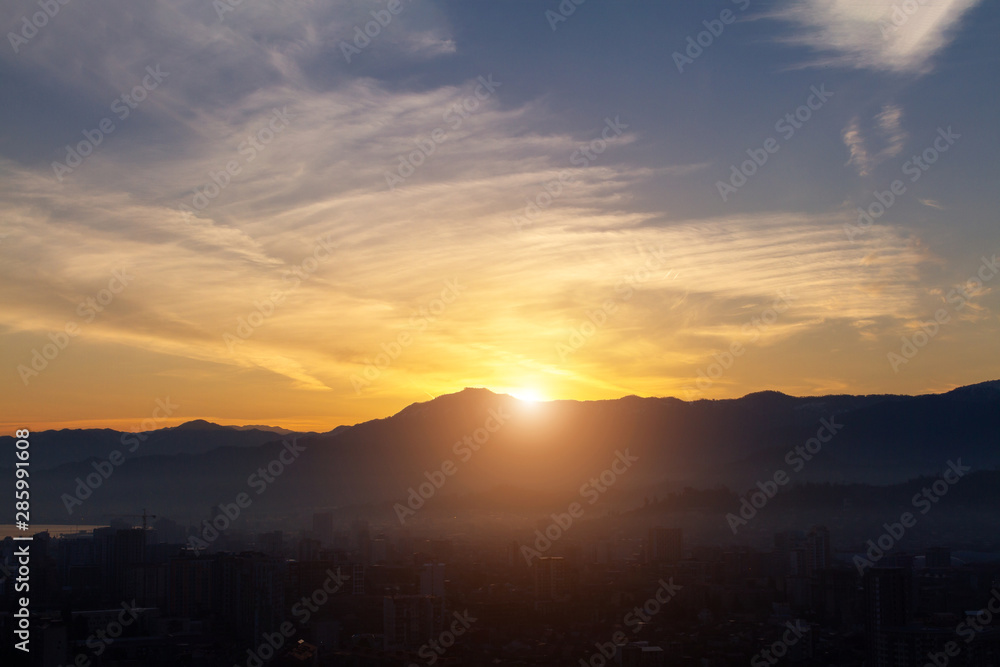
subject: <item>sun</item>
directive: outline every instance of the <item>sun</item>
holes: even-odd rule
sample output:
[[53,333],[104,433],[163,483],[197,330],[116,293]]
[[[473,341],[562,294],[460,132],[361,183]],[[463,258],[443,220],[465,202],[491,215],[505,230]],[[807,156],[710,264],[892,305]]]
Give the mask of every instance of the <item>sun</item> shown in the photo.
[[533,388],[520,388],[507,391],[509,394],[518,400],[531,403],[536,403],[545,400],[545,396],[538,390]]
[[546,391],[548,387],[544,380],[528,377],[521,377],[508,384],[495,384],[490,386],[491,391],[498,394],[507,395],[516,399],[523,404],[536,404],[553,400],[550,394]]

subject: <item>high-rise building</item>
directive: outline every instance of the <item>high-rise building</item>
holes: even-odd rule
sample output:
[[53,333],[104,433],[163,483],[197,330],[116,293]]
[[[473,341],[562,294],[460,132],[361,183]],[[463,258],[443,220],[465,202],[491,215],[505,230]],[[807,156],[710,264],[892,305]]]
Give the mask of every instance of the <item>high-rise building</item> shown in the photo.
[[684,558],[682,528],[651,527],[649,530],[646,548],[646,562],[676,563]]
[[105,590],[109,599],[119,600],[124,598],[126,570],[135,565],[142,565],[145,561],[145,553],[146,531],[138,528],[128,529],[100,528],[94,530],[94,558],[100,569],[102,581],[105,585]]
[[633,642],[617,647],[617,660],[621,667],[665,667],[665,653],[661,647],[651,645],[646,641]]
[[951,566],[951,552],[949,548],[945,547],[931,547],[926,550],[925,557],[925,567],[930,568],[947,568]]
[[370,540],[370,560],[372,564],[385,564],[388,560],[388,542],[382,535]]
[[823,569],[814,573],[814,607],[819,616],[827,625],[835,628],[850,625],[857,616],[859,601],[857,577],[853,570]]
[[282,614],[286,608],[285,595],[290,583],[288,564],[280,559],[268,557],[258,553],[218,554],[211,558],[210,574],[211,586],[211,607],[231,631],[240,633],[241,641],[251,642],[269,628],[278,626],[283,621]]
[[383,601],[383,624],[384,646],[385,650],[414,649],[440,636],[444,629],[444,611],[443,600],[437,596],[419,595],[398,595],[385,597]]
[[912,573],[905,568],[871,568],[866,571],[863,577],[863,592],[865,604],[865,625],[868,638],[869,655],[876,666],[897,665],[902,657],[895,654],[891,631],[906,626],[909,620],[912,609]]
[[569,584],[568,567],[566,560],[561,557],[540,557],[535,560],[533,566],[534,573],[535,595],[537,600],[558,601],[568,597],[570,588]]
[[259,534],[257,541],[259,550],[265,554],[274,557],[282,557],[284,553],[284,537],[282,531],[273,531]]
[[831,547],[829,531],[825,526],[814,526],[810,530],[806,537],[805,543],[807,576],[811,576],[818,570],[826,569],[831,567]]
[[354,564],[352,568],[351,591],[352,595],[365,595],[365,566],[361,564]]
[[318,512],[313,514],[313,538],[320,541],[324,545],[332,543],[333,537],[333,514],[326,512]]
[[124,573],[124,585],[123,598],[127,600],[135,600],[138,605],[144,607],[166,607],[168,586],[167,588],[168,568],[167,563],[146,563],[127,567]]
[[421,595],[431,595],[443,598],[445,597],[445,563],[425,563],[420,572],[420,586],[419,591]]
[[364,520],[358,519],[352,523],[353,539],[353,544],[357,550],[359,561],[365,565],[369,565],[373,564],[371,558],[371,540],[368,522]]
[[301,562],[306,562],[319,560],[321,548],[321,544],[320,540],[311,538],[301,538],[298,544],[297,553],[297,560]]
[[213,558],[201,556],[176,558],[170,561],[169,570],[168,613],[179,616],[198,618],[210,612],[212,607],[212,578]]
[[815,572],[831,567],[832,560],[830,536],[828,529],[824,526],[813,526],[806,535],[799,531],[783,531],[774,535],[775,548],[774,553],[777,558],[780,571],[793,576],[809,578],[813,576]]

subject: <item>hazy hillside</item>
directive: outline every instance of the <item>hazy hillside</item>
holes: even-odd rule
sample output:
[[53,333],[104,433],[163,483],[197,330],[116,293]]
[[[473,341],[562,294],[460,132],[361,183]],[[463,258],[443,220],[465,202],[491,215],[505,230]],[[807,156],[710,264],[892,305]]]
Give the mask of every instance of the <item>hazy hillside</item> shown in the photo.
[[[605,470],[625,450],[638,461],[618,478],[606,497],[633,508],[646,496],[690,486],[703,489],[723,485],[740,492],[784,469],[794,484],[829,481],[886,484],[939,473],[949,459],[959,458],[979,470],[996,467],[1000,460],[1000,382],[990,382],[935,396],[837,396],[797,398],[769,391],[733,400],[684,402],[676,399],[627,397],[610,401],[527,403],[483,389],[471,389],[410,406],[394,416],[320,434],[281,435],[269,431],[232,429],[202,422],[152,432],[133,455],[123,451],[126,460],[69,516],[61,499],[115,449],[123,450],[120,433],[111,430],[59,431],[32,435],[34,521],[61,522],[151,508],[163,515],[194,518],[246,491],[258,502],[254,516],[261,520],[270,514],[307,511],[315,507],[389,507],[419,485],[450,461],[455,468],[428,506],[453,507],[455,498],[525,512],[578,498],[581,486]],[[798,455],[788,453],[815,436],[825,422],[837,430],[810,460],[792,464]],[[271,462],[292,442],[302,448],[269,484],[251,475]],[[4,437],[1,444],[9,451],[14,441]]]

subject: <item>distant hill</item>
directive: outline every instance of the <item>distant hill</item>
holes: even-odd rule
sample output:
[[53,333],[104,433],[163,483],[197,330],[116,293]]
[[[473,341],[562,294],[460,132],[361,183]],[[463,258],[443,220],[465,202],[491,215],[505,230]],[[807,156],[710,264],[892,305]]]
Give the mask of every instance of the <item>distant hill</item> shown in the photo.
[[[201,454],[219,447],[255,447],[293,432],[282,429],[278,432],[272,427],[234,427],[218,425],[204,420],[193,420],[177,426],[139,433],[117,431],[109,429],[65,429],[34,432],[31,436],[33,465],[48,468],[70,463],[85,461],[91,457],[106,458],[111,451],[120,449],[134,456]],[[9,436],[0,436],[0,450],[7,451],[16,440]],[[11,460],[0,463],[0,469]]]
[[[616,479],[604,498],[631,510],[647,496],[668,493],[686,486],[708,489],[724,485],[739,493],[784,469],[795,485],[808,482],[899,483],[923,475],[938,475],[948,460],[958,459],[980,471],[1000,465],[1000,382],[993,381],[937,395],[903,396],[894,395],[799,397],[764,391],[738,399],[685,402],[674,398],[627,397],[604,401],[527,403],[483,389],[470,389],[409,406],[396,415],[321,434],[281,434],[256,428],[241,430],[200,421],[152,432],[71,518],[93,519],[146,507],[162,516],[200,517],[212,506],[250,491],[258,520],[321,508],[376,508],[392,519],[391,505],[440,472],[446,460],[455,467],[427,507],[455,507],[462,498],[522,513],[562,505],[580,497],[580,486],[597,477],[626,449],[639,461]],[[38,521],[63,522],[68,517],[60,499],[126,438],[136,436],[108,430],[38,432],[32,436],[33,500]],[[305,449],[258,496],[247,479],[271,462],[292,442]],[[829,439],[796,471],[785,457],[818,435]],[[485,430],[500,418],[504,423],[493,434]],[[0,445],[9,452],[14,440],[0,437]],[[829,438],[824,422],[838,431]]]
[[296,431],[279,427],[263,425],[245,425],[241,426],[229,425],[226,428],[242,431],[257,430],[270,432],[285,435],[296,433]]

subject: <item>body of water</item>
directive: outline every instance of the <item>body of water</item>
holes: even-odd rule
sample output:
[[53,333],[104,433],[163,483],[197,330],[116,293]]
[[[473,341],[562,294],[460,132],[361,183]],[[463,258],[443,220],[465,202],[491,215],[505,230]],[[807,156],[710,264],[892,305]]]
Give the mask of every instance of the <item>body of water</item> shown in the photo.
[[47,525],[43,524],[31,525],[29,530],[25,531],[18,530],[14,524],[0,525],[0,541],[8,536],[12,537],[34,535],[43,532],[47,532],[53,537],[62,535],[71,534],[82,531],[89,532],[96,528],[106,527],[99,525],[63,525],[55,524]]

